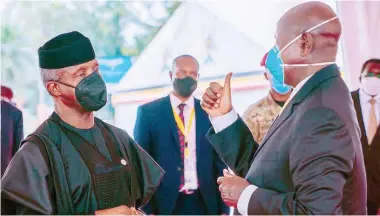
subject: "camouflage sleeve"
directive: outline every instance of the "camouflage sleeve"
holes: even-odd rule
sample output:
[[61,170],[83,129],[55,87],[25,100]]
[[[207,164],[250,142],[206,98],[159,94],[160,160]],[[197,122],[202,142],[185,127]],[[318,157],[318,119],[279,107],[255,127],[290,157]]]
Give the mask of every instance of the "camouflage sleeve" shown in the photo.
[[250,109],[249,109],[244,113],[243,118],[243,119],[245,123],[248,127],[252,134],[255,141],[259,143],[260,144],[262,137],[260,131],[260,122],[250,113]]

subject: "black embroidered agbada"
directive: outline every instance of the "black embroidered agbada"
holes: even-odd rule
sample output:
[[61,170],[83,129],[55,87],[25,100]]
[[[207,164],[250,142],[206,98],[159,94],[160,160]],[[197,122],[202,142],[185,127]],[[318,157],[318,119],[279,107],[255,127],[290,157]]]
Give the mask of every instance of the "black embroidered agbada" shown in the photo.
[[[163,175],[163,171],[147,153],[143,150],[129,137],[127,133],[98,119],[95,120],[96,124],[91,130],[99,130],[101,134],[94,134],[97,140],[91,143],[72,127],[61,120],[57,114],[53,113],[51,117],[47,120],[32,134],[23,141],[22,147],[11,162],[2,181],[2,214],[92,214],[97,210],[125,205],[138,208],[146,203],[159,184]],[[106,148],[104,152],[99,151],[95,144],[103,141],[99,137],[104,138]],[[112,157],[106,157],[107,153]]]
[[[39,128],[25,139],[21,144],[21,148],[15,155],[8,167],[1,182],[2,189],[1,194],[1,214],[56,214],[60,215],[87,214],[93,214],[98,210],[108,209],[122,205],[138,208],[147,203],[162,179],[164,172],[160,167],[145,151],[140,148],[126,132],[95,118],[93,127],[88,129],[79,129],[63,121],[55,111]],[[40,67],[46,69],[56,69],[84,63],[96,59],[90,40],[78,32],[72,32],[56,36],[39,49]],[[83,108],[89,108],[95,111],[101,108],[107,101],[103,98],[106,94],[105,85],[103,81],[95,71],[84,79],[85,85],[75,87],[76,97]],[[93,88],[96,83],[95,90],[82,89],[89,87]],[[103,91],[96,91],[102,87]],[[89,105],[89,101],[94,103]]]

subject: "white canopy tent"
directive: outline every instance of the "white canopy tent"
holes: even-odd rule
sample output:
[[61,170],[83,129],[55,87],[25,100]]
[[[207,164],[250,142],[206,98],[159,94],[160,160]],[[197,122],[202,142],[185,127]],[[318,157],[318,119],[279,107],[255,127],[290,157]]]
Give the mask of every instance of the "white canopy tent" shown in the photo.
[[200,62],[200,73],[202,78],[214,77],[219,75],[223,75],[229,72],[243,72],[261,69],[259,65],[260,61],[266,50],[232,25],[220,19],[200,4],[196,2],[189,1],[182,4],[168,21],[162,28],[145,50],[139,57],[119,84],[118,90],[123,91],[127,91],[135,89],[148,88],[171,83],[168,74],[173,60],[177,55],[188,54],[192,55]]
[[[358,78],[361,71],[362,64],[367,60],[371,58],[380,58],[380,1],[376,0],[360,0],[348,1],[326,0],[318,0],[329,5],[338,15],[343,27],[340,47],[338,54],[337,62],[344,72],[344,79],[351,90],[359,88],[359,82]],[[273,46],[276,24],[279,18],[289,9],[301,3],[309,1],[310,0],[268,0],[266,1],[223,0],[219,1],[198,1],[221,19],[234,24],[236,28],[248,35],[254,41],[267,49]]]
[[380,59],[380,1],[337,1],[339,16],[343,26],[343,34],[342,41],[344,53],[345,70],[347,70],[347,82],[351,90],[357,89],[359,86],[359,78],[362,66],[365,61],[371,58],[376,58]]
[[[289,9],[305,1],[300,0],[292,1],[271,0],[267,1],[243,1],[219,0],[217,1],[191,1],[183,3],[163,27],[134,64],[130,70],[117,86],[118,93],[113,96],[113,104],[116,110],[115,117],[115,124],[131,132],[134,124],[137,107],[143,103],[166,94],[170,86],[170,82],[168,74],[173,58],[182,54],[191,54],[199,60],[200,66],[201,79],[208,79],[201,83],[201,88],[211,81],[223,81],[222,77],[230,71],[237,73],[251,71],[262,70],[259,64],[264,53],[272,47],[275,41],[274,35],[278,19]],[[321,0],[329,5],[337,12],[339,18],[343,25],[343,36],[337,58],[337,64],[341,67],[346,82],[351,90],[357,88],[358,81],[357,77],[363,62],[370,57],[380,57],[380,51],[378,39],[380,28],[380,2],[370,1],[347,1]],[[241,90],[233,92],[235,100],[234,106],[239,108],[240,112],[263,96],[266,92],[267,82],[259,75],[245,75],[232,80],[232,84]]]

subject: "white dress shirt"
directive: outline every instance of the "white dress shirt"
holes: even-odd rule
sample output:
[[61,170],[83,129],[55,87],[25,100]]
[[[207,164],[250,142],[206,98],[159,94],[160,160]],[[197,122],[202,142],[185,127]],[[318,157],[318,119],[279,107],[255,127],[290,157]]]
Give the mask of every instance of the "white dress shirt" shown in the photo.
[[[372,97],[367,94],[361,89],[360,88],[359,93],[360,103],[362,111],[362,116],[364,123],[366,134],[368,138],[368,136],[369,116],[371,108],[371,105],[369,101],[372,99]],[[380,94],[374,97],[375,101],[376,99],[375,108],[375,114],[378,127],[380,124]]]
[[[233,108],[230,112],[222,116],[216,117],[215,118],[211,117],[210,118],[212,124],[214,129],[215,133],[218,133],[225,129],[231,125],[238,119],[238,115],[234,109]],[[238,201],[237,208],[240,214],[244,215],[248,215],[248,207],[250,199],[255,190],[259,187],[256,186],[251,184],[244,189]],[[310,75],[301,81],[293,90],[288,100],[289,102],[295,96],[304,85],[313,75]]]
[[[185,184],[180,190],[181,192],[187,190],[196,190],[198,187],[197,169],[196,150],[196,120],[195,115],[187,138],[188,144],[189,156],[185,157],[184,166],[184,178]],[[178,107],[181,103],[185,104],[183,113],[184,115],[184,124],[187,132],[187,125],[190,119],[191,113],[194,108],[194,97],[190,97],[187,101],[183,102],[176,97],[172,94],[170,94],[170,98],[171,104],[179,116],[180,111]]]

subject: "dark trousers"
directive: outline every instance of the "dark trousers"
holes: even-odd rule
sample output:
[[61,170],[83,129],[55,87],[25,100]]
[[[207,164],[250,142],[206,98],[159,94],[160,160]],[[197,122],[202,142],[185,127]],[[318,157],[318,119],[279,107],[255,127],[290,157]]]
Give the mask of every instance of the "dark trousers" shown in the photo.
[[380,207],[380,205],[379,204],[368,201],[367,202],[367,214],[370,215],[377,215],[378,210]]
[[191,194],[180,193],[177,200],[176,205],[174,209],[172,214],[175,215],[204,215],[208,214],[207,208],[205,203],[198,189]]

